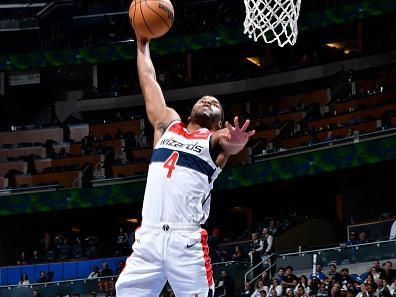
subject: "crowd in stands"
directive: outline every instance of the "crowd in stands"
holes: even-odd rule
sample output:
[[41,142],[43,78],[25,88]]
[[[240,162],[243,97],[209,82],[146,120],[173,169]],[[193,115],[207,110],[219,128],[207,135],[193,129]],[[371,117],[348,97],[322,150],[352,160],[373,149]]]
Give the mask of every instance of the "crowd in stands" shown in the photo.
[[246,282],[243,292],[239,293],[235,291],[234,280],[228,275],[226,271],[222,272],[221,279],[217,281],[216,296],[231,297],[239,296],[242,297],[298,297],[309,296],[332,297],[389,297],[396,296],[396,269],[392,269],[392,261],[383,262],[381,266],[379,261],[375,260],[372,266],[360,274],[350,274],[348,268],[342,268],[339,272],[335,264],[330,264],[327,272],[322,271],[322,264],[316,264],[316,272],[308,275],[301,274],[300,276],[294,275],[292,266],[282,267],[277,268],[278,272],[271,280],[267,272],[262,273],[256,282]]
[[[103,234],[97,235],[92,232],[84,232],[87,234],[80,234],[83,232],[61,232],[55,233],[45,232],[41,239],[31,243],[29,243],[29,247],[16,247],[16,250],[20,250],[14,263],[7,263],[9,264],[24,265],[57,262],[72,261],[86,259],[93,259],[103,257],[116,256],[118,257],[130,255],[131,251],[131,247],[134,241],[134,232],[126,232],[124,228],[120,226],[118,233],[114,235],[113,239],[109,239],[109,235]],[[101,236],[107,236],[101,239]]]
[[[367,270],[356,273],[350,274],[348,264],[341,264],[334,262],[327,263],[327,269],[320,262],[316,266],[316,272],[298,275],[294,274],[292,266],[282,267],[271,268],[272,261],[269,257],[274,251],[274,239],[294,224],[293,220],[299,216],[293,209],[289,209],[289,218],[282,220],[281,225],[279,219],[271,218],[255,224],[254,228],[246,231],[237,238],[226,239],[232,241],[239,239],[244,239],[248,231],[251,238],[243,248],[238,241],[231,246],[235,248],[229,255],[226,249],[219,249],[220,234],[218,229],[214,229],[212,235],[208,240],[210,255],[213,263],[220,261],[250,262],[254,265],[262,263],[262,270],[258,272],[252,271],[253,276],[259,276],[253,281],[248,281],[242,291],[238,291],[234,280],[227,270],[222,271],[219,278],[215,279],[216,287],[215,297],[305,297],[309,296],[330,297],[396,297],[396,269],[392,269],[393,261],[383,261],[375,260]],[[14,264],[18,265],[37,264],[48,262],[63,262],[96,258],[105,255],[98,253],[98,246],[103,244],[93,235],[89,234],[84,237],[77,233],[58,232],[52,236],[47,232],[36,246],[42,247],[29,253],[22,251]],[[131,247],[134,240],[134,232],[129,233],[121,226],[115,234],[111,243],[112,255],[117,256],[125,256],[131,253]],[[119,261],[115,270],[112,270],[106,262],[102,262],[102,267],[94,266],[86,279],[92,279],[117,275],[121,272],[125,264],[125,261]],[[23,286],[51,282],[54,276],[53,271],[41,271],[38,279],[32,280],[27,273],[22,273],[18,285]],[[348,240],[339,246],[371,242],[368,238],[367,232],[362,231],[358,233],[351,231]],[[171,288],[168,283],[162,292],[160,297],[174,296]],[[389,218],[390,214],[381,212],[380,219]],[[113,296],[114,290],[108,290],[108,296]],[[260,235],[254,230],[261,230]],[[344,265],[340,270],[337,265]]]
[[[356,73],[352,71],[341,70],[339,74],[344,91],[338,96],[328,97],[327,89],[288,96],[268,98],[264,103],[256,92],[247,102],[251,104],[251,111],[247,112],[242,106],[238,112],[241,119],[248,118],[252,120],[252,126],[257,132],[254,138],[248,143],[246,156],[237,161],[236,165],[253,163],[256,157],[284,151],[289,149],[324,144],[331,145],[341,139],[351,141],[357,136],[372,132],[391,129],[396,126],[395,96],[396,84],[396,69],[391,65],[384,69],[375,69]],[[27,174],[34,176],[53,173],[74,172],[73,179],[78,180],[77,172],[82,171],[81,186],[88,187],[93,179],[119,177],[145,173],[149,158],[153,131],[146,120],[136,112],[127,111],[113,111],[111,117],[102,112],[96,115],[102,121],[80,119],[79,121],[96,123],[97,127],[89,125],[90,132],[80,139],[71,139],[68,123],[61,124],[62,130],[57,140],[48,139],[37,142],[32,141],[15,144],[5,143],[0,153],[2,176],[8,179],[8,187],[15,188],[43,185],[57,185],[55,178],[45,182],[41,180],[31,184],[25,178],[18,181],[18,177]],[[143,166],[126,169],[116,169],[137,163]],[[234,102],[225,106],[225,112],[229,108],[235,112]],[[45,164],[44,160],[52,160],[53,166]],[[62,186],[71,187],[78,184],[66,184],[58,183]],[[41,147],[46,151],[41,154]],[[15,169],[11,167],[15,163]],[[94,134],[92,129],[96,129]]]
[[[232,81],[250,78],[325,64],[337,61],[341,61],[381,51],[393,49],[396,47],[396,28],[390,27],[385,32],[381,32],[382,37],[378,39],[378,34],[375,34],[376,39],[372,39],[368,38],[366,47],[358,51],[346,51],[342,48],[338,48],[323,44],[311,44],[302,42],[291,48],[285,48],[281,50],[273,50],[268,54],[260,56],[261,64],[261,68],[246,62],[240,62],[250,54],[241,54],[241,49],[234,53],[232,49],[221,55],[215,52],[210,56],[205,55],[203,56],[192,54],[192,65],[191,70],[188,68],[185,55],[179,55],[171,56],[166,59],[160,59],[156,65],[158,81],[163,89],[173,89],[213,83],[219,83],[227,81]],[[98,90],[85,89],[85,98],[122,96],[129,94],[136,94],[140,92],[136,79],[127,78],[116,75],[108,78]],[[183,28],[188,27],[183,23]],[[286,55],[289,59],[283,59]],[[211,65],[211,67],[205,67],[205,65]],[[117,83],[113,84],[114,79]],[[191,74],[187,75],[190,70]]]

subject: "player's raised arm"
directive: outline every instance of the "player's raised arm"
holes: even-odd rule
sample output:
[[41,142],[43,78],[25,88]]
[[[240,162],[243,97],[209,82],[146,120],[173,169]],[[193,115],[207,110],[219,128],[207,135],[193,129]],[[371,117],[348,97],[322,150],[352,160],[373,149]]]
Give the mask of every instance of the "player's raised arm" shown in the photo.
[[157,81],[154,67],[150,56],[149,41],[140,39],[138,37],[137,44],[137,65],[140,84],[142,91],[144,97],[147,115],[150,122],[153,126],[155,131],[154,140],[155,144],[171,121],[180,119],[180,118],[176,111],[166,106],[166,103],[161,89]]

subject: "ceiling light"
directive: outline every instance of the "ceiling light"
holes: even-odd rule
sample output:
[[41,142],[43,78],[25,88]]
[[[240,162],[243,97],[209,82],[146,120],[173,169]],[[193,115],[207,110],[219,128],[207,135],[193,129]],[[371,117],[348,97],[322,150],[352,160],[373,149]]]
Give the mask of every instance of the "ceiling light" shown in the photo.
[[254,64],[259,67],[261,67],[260,58],[261,57],[246,57],[245,59],[249,62]]

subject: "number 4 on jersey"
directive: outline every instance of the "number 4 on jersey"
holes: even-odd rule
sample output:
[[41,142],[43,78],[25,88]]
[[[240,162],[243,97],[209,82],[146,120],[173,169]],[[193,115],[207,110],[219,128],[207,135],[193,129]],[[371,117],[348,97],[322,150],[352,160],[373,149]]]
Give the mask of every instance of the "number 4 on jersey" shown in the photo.
[[175,150],[165,162],[163,166],[164,168],[168,169],[167,178],[171,178],[172,173],[175,168],[175,166],[179,157],[179,153],[176,151]]

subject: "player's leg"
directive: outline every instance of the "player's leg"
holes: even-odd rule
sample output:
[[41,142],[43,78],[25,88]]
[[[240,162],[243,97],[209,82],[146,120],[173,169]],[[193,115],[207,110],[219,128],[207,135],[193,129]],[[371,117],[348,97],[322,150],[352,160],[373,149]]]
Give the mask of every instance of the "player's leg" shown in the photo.
[[165,261],[165,265],[166,275],[176,297],[196,296],[199,297],[212,297],[214,293],[214,289],[213,274],[208,253],[207,238],[207,232],[203,230],[192,232],[176,232],[172,233],[168,251]]
[[116,291],[117,297],[158,297],[161,290],[166,282],[165,276],[163,268],[162,251],[163,235],[156,231],[139,229],[136,233],[136,238],[133,247],[134,253],[127,259],[125,267],[116,283]]

